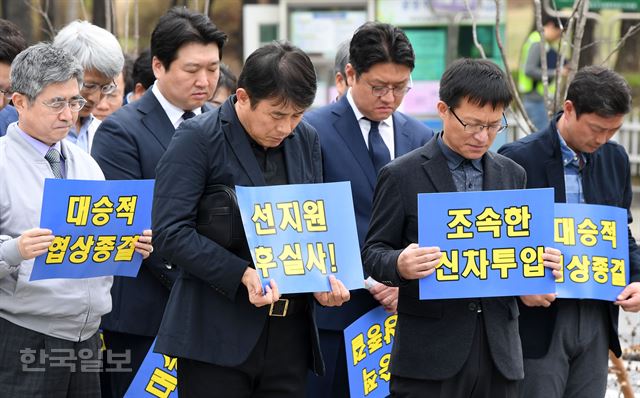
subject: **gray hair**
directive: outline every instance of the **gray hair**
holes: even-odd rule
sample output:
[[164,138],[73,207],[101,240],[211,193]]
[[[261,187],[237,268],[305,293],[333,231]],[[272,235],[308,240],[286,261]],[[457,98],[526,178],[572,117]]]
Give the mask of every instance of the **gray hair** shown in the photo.
[[12,64],[10,76],[12,90],[22,94],[32,101],[50,84],[63,83],[75,78],[80,86],[82,82],[83,76],[83,69],[77,59],[64,50],[56,47],[48,43],[39,43],[26,49],[17,55]]
[[70,23],[61,30],[55,37],[53,41],[53,45],[60,48],[63,48],[78,59],[84,70],[94,70],[99,72],[109,78],[113,79],[122,71],[124,63],[124,57],[120,44],[114,35],[104,29],[85,21],[76,20]]
[[345,67],[349,60],[349,52],[350,40],[346,40],[339,44],[336,54],[334,64],[334,74],[341,73],[346,80],[346,74]]

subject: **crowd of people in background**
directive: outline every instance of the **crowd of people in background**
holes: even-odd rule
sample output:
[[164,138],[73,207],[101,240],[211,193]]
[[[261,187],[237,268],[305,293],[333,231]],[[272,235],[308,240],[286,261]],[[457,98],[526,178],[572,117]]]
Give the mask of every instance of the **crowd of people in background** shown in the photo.
[[[553,187],[556,202],[604,204],[631,209],[631,180],[628,156],[620,145],[610,141],[631,108],[631,92],[623,77],[605,67],[586,67],[576,73],[560,111],[549,120],[534,119],[540,131],[492,152],[489,148],[506,125],[504,113],[514,98],[503,70],[489,60],[458,59],[441,76],[437,109],[443,128],[436,133],[420,121],[397,110],[412,87],[411,76],[417,57],[404,30],[385,23],[367,22],[337,48],[334,72],[337,97],[328,105],[311,110],[318,86],[313,63],[303,50],[287,42],[272,42],[249,55],[237,78],[222,61],[228,37],[205,15],[177,6],[159,18],[148,47],[134,60],[124,55],[115,35],[86,21],[74,21],[62,28],[50,43],[27,44],[16,25],[0,19],[0,327],[0,395],[7,397],[123,397],[155,339],[155,351],[176,358],[180,397],[349,397],[344,328],[377,305],[399,315],[390,365],[392,397],[519,397],[524,398],[603,397],[606,389],[609,350],[621,356],[617,328],[618,310],[640,311],[640,251],[629,231],[629,283],[614,303],[594,300],[556,299],[555,295],[429,300],[418,298],[418,280],[432,274],[443,256],[438,246],[418,247],[416,194]],[[349,292],[341,281],[330,276],[331,291],[281,295],[275,280],[263,288],[245,240],[224,245],[196,228],[197,207],[211,186],[259,186],[350,181],[366,288]],[[47,252],[56,232],[39,227],[39,211],[46,178],[101,180],[155,180],[151,230],[142,231],[135,249],[145,258],[137,276],[29,281],[34,258]],[[29,348],[87,350],[97,358],[100,345],[99,328],[107,349],[130,354],[130,372],[92,373],[47,366],[44,372],[24,372],[20,351]],[[540,53],[558,32],[558,22],[546,22],[544,39],[534,31],[524,48],[520,87],[533,114],[540,114]],[[561,251],[547,246],[543,264],[559,277]]]

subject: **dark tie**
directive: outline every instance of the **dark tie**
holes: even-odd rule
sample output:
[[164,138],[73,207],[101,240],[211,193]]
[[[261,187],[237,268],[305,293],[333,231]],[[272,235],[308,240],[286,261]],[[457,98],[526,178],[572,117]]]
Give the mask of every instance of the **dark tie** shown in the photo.
[[189,119],[194,117],[195,115],[195,113],[191,111],[185,111],[182,116],[184,122],[185,121]]
[[391,160],[389,150],[382,138],[379,131],[379,121],[373,121],[366,119],[370,121],[371,125],[368,136],[368,145],[369,153],[375,169],[376,173]]
[[60,154],[55,148],[50,148],[46,154],[45,158],[49,163],[54,175],[58,179],[63,179],[62,170],[62,166],[60,160],[61,159]]

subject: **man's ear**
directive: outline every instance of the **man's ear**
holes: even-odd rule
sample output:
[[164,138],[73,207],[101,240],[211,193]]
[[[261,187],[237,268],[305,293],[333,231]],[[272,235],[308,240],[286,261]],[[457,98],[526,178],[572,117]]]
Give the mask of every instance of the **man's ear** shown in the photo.
[[349,63],[347,63],[345,67],[346,79],[347,85],[352,88],[356,81],[356,71],[353,66]]
[[160,76],[161,76],[165,73],[165,69],[164,66],[160,60],[155,56],[152,59],[152,70],[156,79]]
[[25,111],[29,105],[29,101],[26,95],[19,93],[14,93],[12,99],[13,105],[19,113]]
[[438,101],[436,108],[437,108],[440,118],[443,119],[446,117],[446,113],[448,112],[449,108],[449,107],[446,103],[442,101]]
[[243,88],[238,88],[236,91],[236,96],[238,103],[239,101],[241,105],[246,105],[250,104],[250,99],[249,95],[245,89]]
[[572,102],[573,101],[567,100],[566,99],[563,105],[563,109],[564,113],[568,116],[571,116],[574,112],[575,114],[575,107]]
[[137,84],[136,82],[133,92],[135,94],[133,94],[136,99],[140,98],[146,91],[146,90],[142,84],[138,82]]

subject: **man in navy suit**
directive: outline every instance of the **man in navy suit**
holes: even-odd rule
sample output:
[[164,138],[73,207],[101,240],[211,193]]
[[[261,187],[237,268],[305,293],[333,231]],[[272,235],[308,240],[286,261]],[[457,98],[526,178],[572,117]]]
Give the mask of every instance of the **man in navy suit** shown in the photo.
[[[227,193],[237,186],[258,186],[322,182],[320,146],[315,129],[301,121],[303,113],[314,101],[316,89],[316,78],[312,62],[302,50],[287,43],[274,42],[257,50],[248,57],[239,78],[237,91],[218,108],[181,126],[158,165],[153,208],[154,244],[160,253],[179,268],[180,274],[171,293],[161,325],[155,351],[178,358],[178,390],[183,397],[304,398],[307,368],[321,373],[323,369],[312,301],[317,300],[321,305],[338,306],[349,299],[349,292],[340,281],[330,276],[331,292],[280,295],[273,279],[263,290],[244,235],[237,245],[229,244],[223,233],[204,233],[197,227],[199,207],[203,197],[210,198],[211,189],[228,188]],[[237,209],[228,217],[221,211],[213,212],[208,224],[216,226],[218,231],[242,227]],[[237,207],[227,201],[219,210]]]
[[[527,188],[554,187],[556,202],[601,204],[629,209],[632,198],[629,158],[623,147],[610,140],[621,126],[625,115],[631,108],[631,92],[629,86],[620,75],[606,68],[591,66],[578,71],[568,89],[562,112],[555,116],[546,129],[504,146],[498,151],[520,164],[527,171]],[[525,377],[520,387],[520,397],[543,398],[576,397],[603,397],[606,391],[608,368],[608,349],[620,356],[621,350],[617,329],[619,307],[632,312],[640,311],[640,250],[629,230],[629,254],[630,282],[622,292],[615,303],[595,300],[556,299],[554,295],[521,296],[519,302],[520,312],[519,325],[523,351]]]
[[[363,25],[355,32],[349,46],[349,62],[345,68],[349,91],[336,102],[306,114],[305,119],[318,130],[323,156],[324,182],[350,181],[352,190],[360,247],[362,247],[371,216],[372,200],[378,171],[387,162],[423,145],[433,136],[433,132],[420,122],[396,110],[410,88],[410,74],[414,67],[415,55],[409,39],[401,29],[388,24],[372,22]],[[387,311],[395,313],[399,288],[386,286],[371,279],[367,279],[368,291],[364,289],[353,292],[350,302],[339,308],[318,308],[318,315],[321,343],[327,369],[326,377],[310,376],[307,392],[309,397],[349,397],[345,349],[342,332],[349,324],[377,305],[383,305]]]
[[[151,41],[152,65],[156,80],[152,88],[139,100],[120,109],[103,121],[95,135],[92,154],[101,167],[107,179],[154,179],[157,163],[167,148],[176,129],[183,121],[213,108],[206,104],[215,89],[218,80],[220,57],[227,35],[221,31],[204,15],[180,7],[171,10],[160,19],[152,34]],[[157,334],[170,290],[177,276],[177,271],[166,258],[153,253],[148,260],[144,261],[137,278],[116,277],[112,288],[113,310],[103,318],[102,327],[107,348],[116,352],[131,351],[131,373],[110,373],[113,396],[120,397],[124,394]]]

